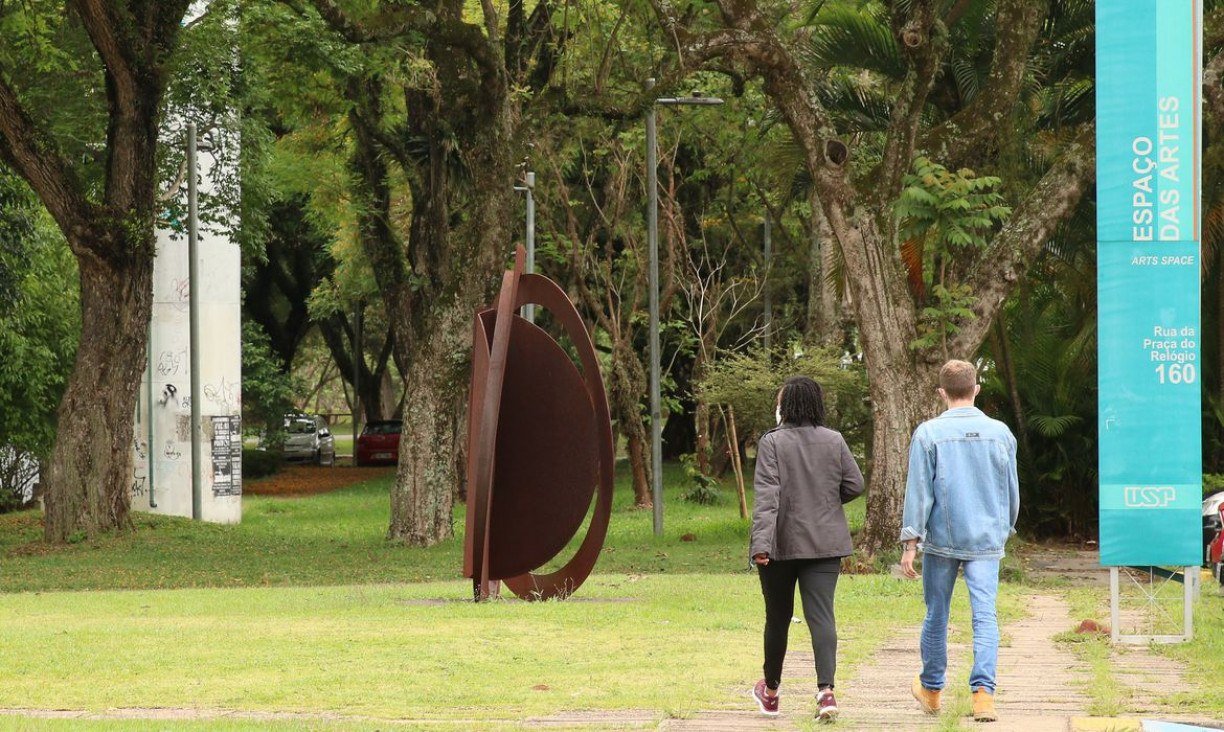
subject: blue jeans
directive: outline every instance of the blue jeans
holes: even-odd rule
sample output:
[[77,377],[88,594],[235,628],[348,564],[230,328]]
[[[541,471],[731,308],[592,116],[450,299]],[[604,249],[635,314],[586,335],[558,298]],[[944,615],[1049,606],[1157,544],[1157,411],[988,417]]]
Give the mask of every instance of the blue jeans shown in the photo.
[[924,553],[922,570],[924,598],[927,610],[921,634],[920,644],[923,667],[920,679],[923,686],[932,690],[944,689],[946,681],[947,655],[947,631],[950,604],[958,571],[962,567],[970,598],[972,617],[974,662],[969,682],[971,690],[983,689],[994,694],[999,638],[996,605],[1000,561],[996,559],[962,560]]

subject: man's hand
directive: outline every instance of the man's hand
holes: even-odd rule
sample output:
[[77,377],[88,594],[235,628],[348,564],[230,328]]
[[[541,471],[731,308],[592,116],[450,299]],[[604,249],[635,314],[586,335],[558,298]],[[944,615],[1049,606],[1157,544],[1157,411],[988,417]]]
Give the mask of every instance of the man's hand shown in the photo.
[[769,558],[768,554],[764,553],[759,553],[754,556],[753,559],[757,565],[764,566],[769,564]]
[[916,579],[919,575],[914,566],[917,553],[915,544],[906,542],[903,552],[900,563],[902,571],[905,577],[912,579]]

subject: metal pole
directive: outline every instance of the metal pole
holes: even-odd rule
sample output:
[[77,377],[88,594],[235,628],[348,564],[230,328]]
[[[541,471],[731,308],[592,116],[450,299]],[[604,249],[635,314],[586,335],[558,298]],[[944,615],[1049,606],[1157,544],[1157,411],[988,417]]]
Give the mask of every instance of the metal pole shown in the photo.
[[191,430],[192,492],[192,516],[195,521],[202,518],[202,449],[201,401],[202,395],[200,365],[199,332],[199,296],[197,255],[198,251],[197,128],[193,122],[187,126],[188,144],[188,242],[189,310]]
[[[536,176],[534,171],[528,171],[525,176],[526,182],[525,188],[526,202],[526,246],[527,250],[526,273],[535,273],[535,212],[534,189]],[[530,322],[535,323],[535,305],[529,304],[524,307],[524,317]]]
[[1193,613],[1197,584],[1200,578],[1200,570],[1198,566],[1186,566],[1184,570],[1183,581],[1184,642],[1193,641],[1194,633]]
[[771,350],[772,334],[771,270],[772,249],[771,244],[771,221],[767,210],[763,224],[764,267],[765,273],[765,279],[762,293],[764,310],[764,344],[767,352]]
[[1121,633],[1120,628],[1120,567],[1110,566],[1110,595],[1111,601],[1110,605],[1111,621],[1111,643],[1118,645]]
[[148,332],[146,397],[147,445],[147,469],[148,491],[150,508],[156,508],[155,493],[154,443],[155,439],[153,393],[153,376],[154,372],[153,359],[153,326],[151,317]]
[[[657,140],[655,104],[652,100],[648,108],[646,122],[648,210],[647,214],[649,262],[649,331],[650,393],[653,524],[655,536],[663,536],[662,460],[661,431],[660,341],[659,328],[659,271],[657,193]],[[655,87],[655,78],[649,78],[646,82],[646,89],[649,93]]]

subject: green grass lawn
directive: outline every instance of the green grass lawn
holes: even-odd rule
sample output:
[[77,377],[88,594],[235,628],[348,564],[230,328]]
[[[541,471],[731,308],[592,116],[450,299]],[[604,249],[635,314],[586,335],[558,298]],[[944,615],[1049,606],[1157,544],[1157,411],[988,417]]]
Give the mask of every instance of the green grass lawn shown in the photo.
[[[450,581],[394,585],[9,594],[0,597],[0,662],[7,680],[0,688],[0,707],[102,710],[113,707],[269,710],[380,718],[510,720],[568,710],[650,710],[662,716],[683,716],[698,710],[742,707],[746,687],[759,676],[760,598],[752,575],[629,575],[602,573],[582,589],[580,600],[532,604],[515,601],[470,604],[467,583]],[[918,584],[881,576],[844,576],[837,596],[842,625],[842,674],[847,675],[888,635],[879,628],[914,622],[922,615]],[[802,626],[796,626],[794,643],[805,643]]]
[[[311,728],[369,727],[369,720],[453,720],[458,727],[493,726],[562,710],[642,710],[659,718],[742,705],[745,687],[759,675],[760,589],[746,562],[747,522],[739,518],[731,489],[720,506],[696,506],[680,500],[682,473],[668,470],[664,537],[653,537],[651,512],[634,509],[628,484],[618,484],[608,541],[595,575],[572,601],[533,604],[510,600],[475,605],[468,601],[471,585],[460,577],[463,509],[456,511],[457,538],[426,550],[388,543],[388,478],[322,495],[296,498],[247,497],[242,525],[219,526],[138,514],[133,531],[62,548],[40,542],[38,516],[30,512],[0,517],[0,664],[7,682],[0,685],[0,710],[148,708],[307,714]],[[890,635],[880,630],[921,618],[920,586],[885,576],[845,576],[838,591],[843,674],[848,674]],[[73,729],[83,725],[110,729],[299,727],[301,719],[124,721],[41,720],[0,715],[0,728]],[[852,524],[862,524],[862,502],[851,505]]]
[[[456,538],[429,549],[403,547],[387,541],[390,477],[325,494],[291,498],[245,496],[242,524],[222,526],[138,513],[133,514],[136,530],[56,549],[41,543],[40,516],[33,511],[0,516],[0,592],[70,589],[117,589],[351,584],[358,583],[413,582],[461,578],[464,506],[457,506],[454,521]],[[733,490],[725,487],[723,503],[706,508],[678,499],[684,491],[682,471],[670,466],[665,476],[665,536],[653,536],[651,512],[633,508],[631,489],[626,480],[618,481],[609,533],[597,572],[642,573],[714,573],[743,571],[746,567],[748,523],[739,518]],[[861,526],[864,504],[861,499],[849,505],[852,526]]]
[[1213,578],[1203,582],[1201,595],[1195,605],[1194,626],[1195,636],[1194,643],[1158,646],[1160,652],[1186,663],[1189,673],[1198,683],[1200,689],[1192,695],[1182,694],[1172,695],[1171,703],[1208,710],[1218,719],[1224,720],[1224,596],[1218,583]]
[[[739,518],[731,487],[719,506],[699,506],[683,502],[683,474],[673,466],[666,475],[665,536],[653,537],[651,512],[634,509],[628,483],[618,482],[608,540],[595,574],[572,601],[533,604],[510,600],[475,605],[468,601],[471,583],[461,578],[463,509],[455,511],[456,538],[426,550],[387,542],[389,477],[318,496],[285,498],[247,496],[242,525],[222,526],[137,514],[134,530],[62,548],[43,545],[36,513],[0,516],[0,702],[1,709],[166,709],[207,714],[228,710],[270,715],[254,719],[46,720],[0,714],[0,729],[347,729],[453,722],[458,729],[501,728],[531,717],[569,710],[643,711],[657,719],[719,708],[742,708],[746,686],[759,675],[761,608],[759,586],[746,564],[747,522]],[[921,585],[882,575],[847,575],[838,587],[841,678],[847,678],[897,627],[921,622]],[[1194,669],[1218,676],[1224,619],[1206,596],[1198,627],[1202,643],[1180,650]],[[1003,626],[1022,615],[1025,586],[1005,583],[999,600]],[[968,626],[964,586],[959,587],[953,612]],[[863,501],[849,506],[852,528],[862,526]],[[791,642],[807,643],[801,624]]]

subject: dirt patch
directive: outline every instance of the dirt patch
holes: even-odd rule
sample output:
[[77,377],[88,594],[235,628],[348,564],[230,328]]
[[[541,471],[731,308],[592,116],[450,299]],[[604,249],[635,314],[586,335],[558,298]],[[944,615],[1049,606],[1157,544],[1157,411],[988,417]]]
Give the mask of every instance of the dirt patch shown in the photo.
[[245,494],[268,496],[299,496],[321,494],[360,483],[394,474],[395,467],[323,467],[308,465],[288,465],[275,475],[246,482],[243,487]]

